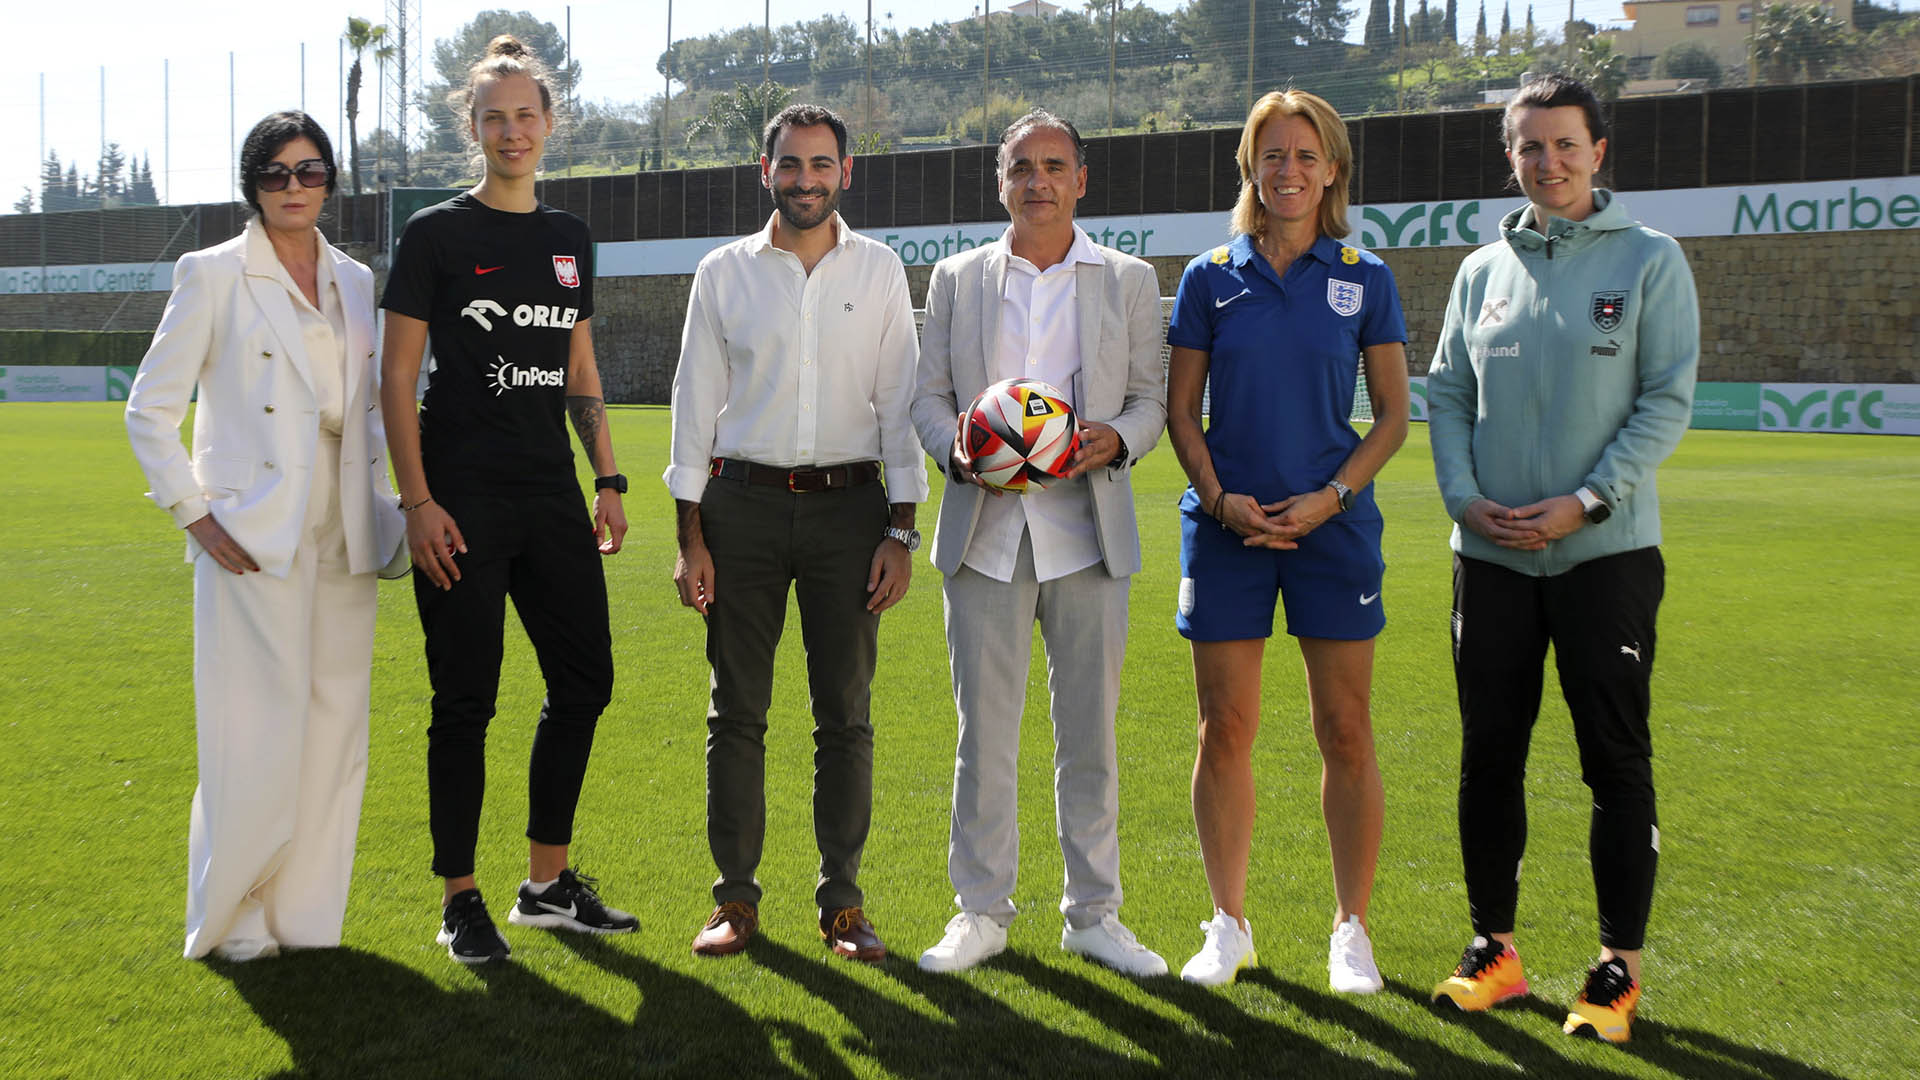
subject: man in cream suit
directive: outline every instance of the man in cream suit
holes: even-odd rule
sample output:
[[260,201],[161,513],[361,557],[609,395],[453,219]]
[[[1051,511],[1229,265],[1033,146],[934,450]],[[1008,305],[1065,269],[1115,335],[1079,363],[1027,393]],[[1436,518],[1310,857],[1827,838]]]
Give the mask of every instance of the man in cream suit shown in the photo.
[[[324,947],[340,942],[367,760],[370,665],[377,598],[373,575],[396,557],[405,526],[387,478],[374,356],[371,273],[324,241],[314,223],[335,175],[324,133],[303,113],[268,117],[247,137],[243,193],[258,214],[238,238],[179,259],[171,298],[129,396],[125,417],[132,449],[150,484],[149,496],[187,533],[187,558],[194,568],[194,670],[199,782],[191,808],[186,955],[245,960],[274,954],[281,946]],[[178,427],[198,387],[191,457],[180,441]]]
[[[1072,217],[1088,181],[1083,148],[1074,125],[1042,110],[1017,119],[1003,134],[998,153],[999,194],[1013,221],[1000,240],[940,261],[931,277],[912,416],[921,443],[948,475],[931,555],[944,577],[946,627],[959,721],[948,868],[960,910],[919,963],[931,972],[964,970],[1005,949],[1018,863],[1015,786],[1019,727],[1035,620],[1046,645],[1055,742],[1056,823],[1065,863],[1063,947],[1131,975],[1164,975],[1167,965],[1119,922],[1115,715],[1125,646],[1129,579],[1141,564],[1128,469],[1161,437],[1166,414],[1159,352],[1162,334],[1156,275],[1148,263],[1091,242]],[[1010,376],[1041,379],[1064,392],[1080,419],[1082,444],[1066,481],[1024,496],[992,494],[957,456],[958,414],[987,385]]]

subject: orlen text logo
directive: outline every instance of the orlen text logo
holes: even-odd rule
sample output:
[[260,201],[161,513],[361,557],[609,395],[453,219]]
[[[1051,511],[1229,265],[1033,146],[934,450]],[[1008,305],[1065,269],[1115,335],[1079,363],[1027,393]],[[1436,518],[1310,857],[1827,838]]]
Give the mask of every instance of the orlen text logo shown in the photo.
[[1884,427],[1879,408],[1885,392],[1875,389],[1862,394],[1852,388],[1831,392],[1827,389],[1813,389],[1792,397],[1778,389],[1769,387],[1762,390],[1759,420],[1763,428],[1806,431],[1842,431],[1862,425],[1867,429],[1877,431]]
[[1381,207],[1361,207],[1360,240],[1363,247],[1373,249],[1481,243],[1480,234],[1474,222],[1482,208],[1479,200],[1410,204],[1396,215]]
[[[546,305],[521,304],[512,309],[511,318],[516,326],[549,327],[559,329],[571,329],[577,321],[577,308]],[[493,318],[508,316],[507,308],[490,299],[480,298],[462,308],[461,316],[473,319],[484,330],[491,331],[494,327]]]
[[515,365],[496,355],[496,361],[489,365],[488,379],[495,388],[495,397],[501,396],[506,391],[527,388],[555,388],[565,386],[565,372],[561,369],[550,370],[534,367],[526,367]]

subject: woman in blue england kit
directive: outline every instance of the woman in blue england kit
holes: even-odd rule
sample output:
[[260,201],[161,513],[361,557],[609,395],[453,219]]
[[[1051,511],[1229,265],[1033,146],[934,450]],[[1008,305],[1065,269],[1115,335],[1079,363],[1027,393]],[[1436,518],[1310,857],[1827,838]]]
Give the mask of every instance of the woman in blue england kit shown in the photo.
[[[536,201],[535,172],[555,119],[544,69],[522,43],[503,34],[473,68],[463,97],[486,170],[475,189],[413,215],[402,234],[387,288],[383,402],[409,544],[433,696],[428,741],[428,777],[434,872],[445,880],[439,940],[459,962],[480,963],[510,954],[477,889],[474,861],[484,782],[486,726],[494,713],[502,654],[505,599],[511,597],[538,658],[547,689],[529,763],[529,871],[508,919],[516,924],[599,933],[630,932],[638,921],[600,902],[591,880],[567,868],[574,815],[599,716],[610,700],[613,678],[606,589],[599,557],[619,551],[627,525],[591,340],[593,250],[585,223]],[[565,432],[569,415],[597,478],[591,520],[584,509]],[[413,392],[429,337],[437,363],[414,424]]]
[[[1244,907],[1255,807],[1250,751],[1259,725],[1262,658],[1278,598],[1284,599],[1287,632],[1297,638],[1306,670],[1312,727],[1322,756],[1321,804],[1331,848],[1336,907],[1329,947],[1329,984],[1339,992],[1369,993],[1382,989],[1365,921],[1382,832],[1384,800],[1370,727],[1373,640],[1384,626],[1380,517],[1369,485],[1406,437],[1409,405],[1404,322],[1392,274],[1374,255],[1343,245],[1352,157],[1343,122],[1329,104],[1312,94],[1292,90],[1263,96],[1248,116],[1237,153],[1242,182],[1230,243],[1193,259],[1184,272],[1170,328],[1169,436],[1191,484],[1181,500],[1181,575],[1177,628],[1192,644],[1199,713],[1199,746],[1191,793],[1213,908],[1201,950],[1183,968],[1182,978],[1205,985],[1225,984],[1257,959]],[[1364,439],[1349,423],[1359,368],[1364,368],[1375,421]],[[1211,387],[1211,417],[1202,428],[1202,395]]]

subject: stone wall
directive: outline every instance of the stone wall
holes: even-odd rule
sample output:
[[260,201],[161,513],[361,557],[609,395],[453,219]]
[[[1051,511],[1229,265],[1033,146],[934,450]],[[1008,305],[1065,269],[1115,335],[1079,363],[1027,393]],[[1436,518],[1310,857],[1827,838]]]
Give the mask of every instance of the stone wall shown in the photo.
[[[1920,383],[1920,234],[1908,229],[1861,232],[1683,239],[1701,297],[1703,350],[1700,378],[1705,381],[1855,382]],[[664,403],[668,398],[692,276],[603,278],[596,283],[595,341],[608,400],[629,403]],[[1468,247],[1394,249],[1383,253],[1396,276],[1409,329],[1408,361],[1413,374],[1423,374],[1431,357],[1452,279]],[[46,309],[38,296],[0,297],[0,325],[36,328],[47,310],[49,328],[101,329],[140,329],[157,325],[165,293],[67,295]],[[1186,258],[1155,258],[1164,296],[1173,294]],[[910,267],[907,272],[915,305],[923,305],[930,267]],[[372,253],[355,248],[351,252],[364,260]]]
[[[1702,309],[1702,356],[1699,377],[1702,381],[1920,383],[1920,234],[1906,230],[1863,232],[1682,239],[1681,243],[1694,271]],[[604,279],[596,285],[596,342],[609,395],[627,394],[619,400],[661,403],[668,397],[691,275],[651,278]],[[1424,375],[1432,356],[1454,275],[1470,247],[1393,249],[1382,254],[1396,275],[1409,331],[1409,372]],[[1186,258],[1154,258],[1164,296],[1174,295]],[[930,267],[907,268],[915,306],[923,306]]]

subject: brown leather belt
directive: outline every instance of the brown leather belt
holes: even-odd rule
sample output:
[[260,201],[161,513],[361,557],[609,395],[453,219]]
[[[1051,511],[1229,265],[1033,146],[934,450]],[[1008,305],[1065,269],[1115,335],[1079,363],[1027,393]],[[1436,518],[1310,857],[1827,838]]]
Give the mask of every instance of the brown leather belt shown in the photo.
[[758,485],[783,487],[795,493],[809,493],[844,489],[878,480],[881,474],[880,463],[871,460],[833,466],[785,468],[765,465],[745,460],[715,457],[710,462],[710,476]]

